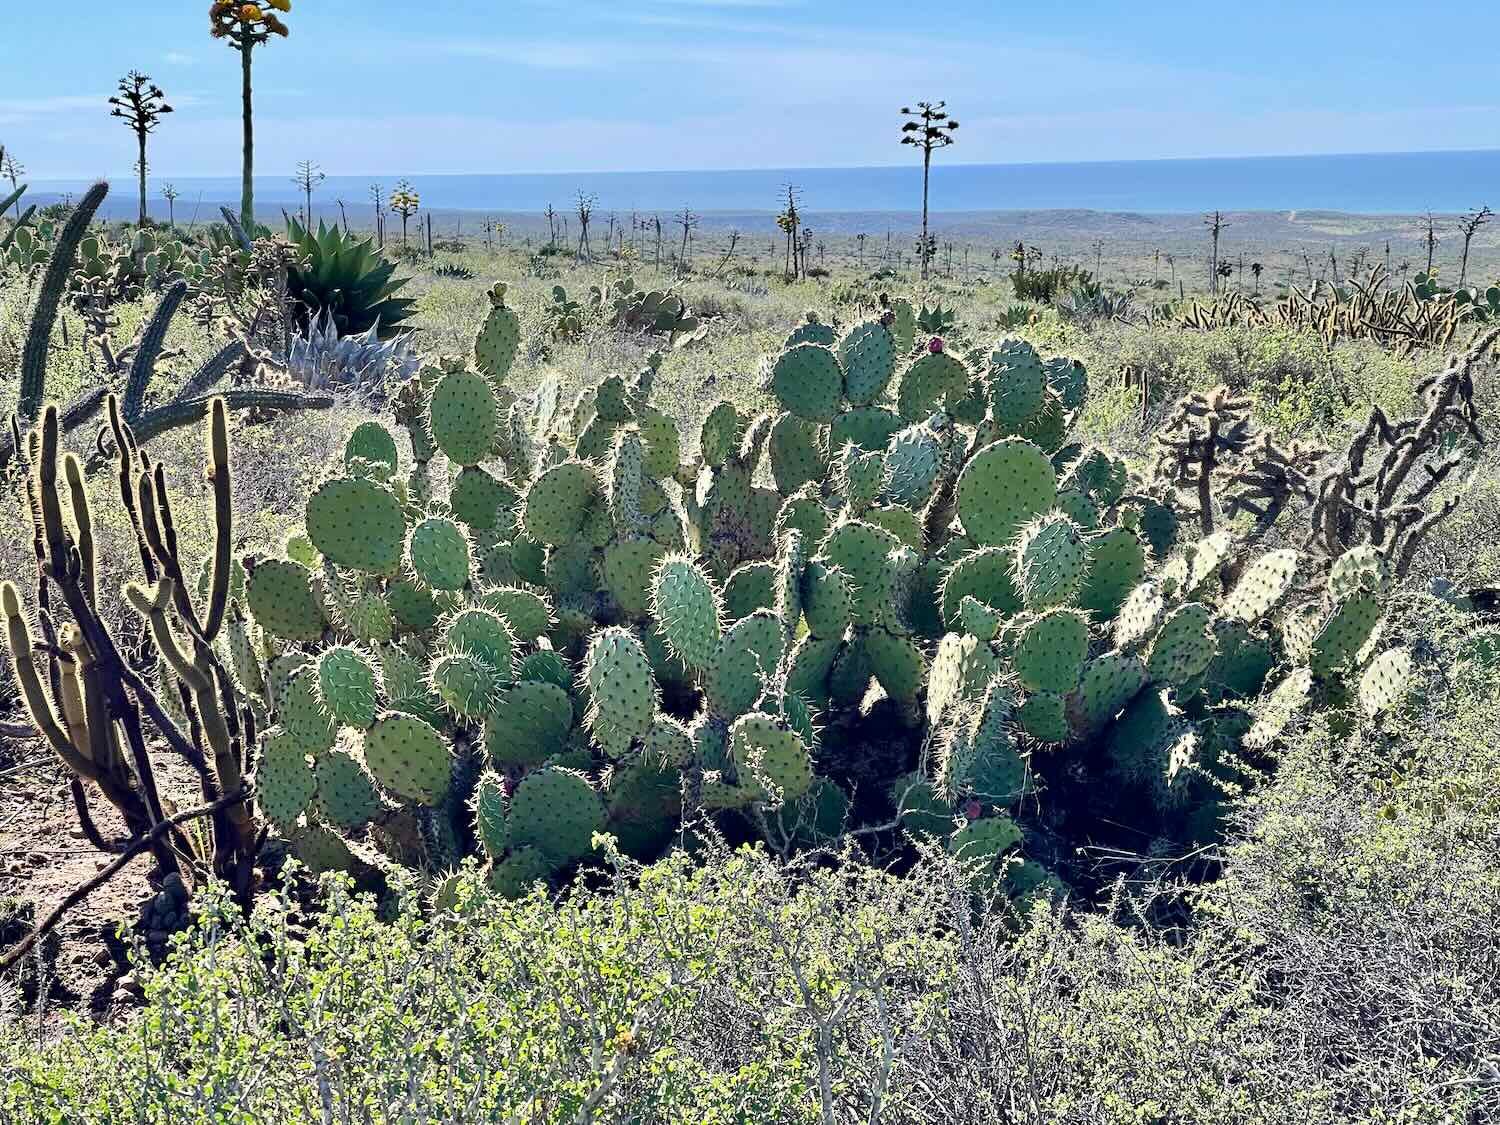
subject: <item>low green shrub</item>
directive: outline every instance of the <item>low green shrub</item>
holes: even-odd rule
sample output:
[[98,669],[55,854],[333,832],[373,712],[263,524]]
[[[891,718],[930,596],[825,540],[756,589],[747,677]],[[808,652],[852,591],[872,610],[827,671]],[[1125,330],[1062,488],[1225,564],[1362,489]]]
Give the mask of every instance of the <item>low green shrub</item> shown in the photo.
[[1194,897],[1195,927],[1166,931],[1142,921],[1181,895],[1166,885],[1120,885],[1106,916],[1037,905],[1027,920],[973,903],[952,859],[931,852],[905,877],[830,859],[786,868],[760,852],[717,853],[700,862],[679,856],[642,870],[615,858],[607,874],[552,904],[539,894],[512,903],[484,894],[471,872],[452,911],[427,922],[411,889],[390,919],[336,881],[311,916],[281,896],[266,896],[248,921],[212,893],[162,968],[139,967],[146,1004],[110,1027],[71,1017],[39,1042],[31,1020],[7,1021],[0,1032],[0,1117],[7,1121],[521,1121],[868,1122],[976,1125],[980,1122],[1484,1122],[1500,1111],[1494,1056],[1500,1013],[1494,951],[1500,944],[1500,823],[1497,679],[1457,612],[1420,598],[1401,625],[1423,632],[1444,671],[1424,712],[1339,739],[1316,729],[1287,749],[1279,780],[1244,807],[1223,880]]

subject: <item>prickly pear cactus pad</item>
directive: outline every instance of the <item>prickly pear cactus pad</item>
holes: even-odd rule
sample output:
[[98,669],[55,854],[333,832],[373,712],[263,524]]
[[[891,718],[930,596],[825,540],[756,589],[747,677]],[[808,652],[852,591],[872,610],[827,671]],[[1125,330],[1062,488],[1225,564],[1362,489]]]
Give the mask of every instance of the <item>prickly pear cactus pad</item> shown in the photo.
[[567,743],[574,721],[573,703],[564,688],[553,682],[529,679],[520,681],[500,695],[486,724],[486,748],[494,765],[501,769],[529,768],[540,764],[562,750]]
[[834,527],[821,545],[820,552],[830,566],[837,567],[849,582],[853,598],[852,611],[857,622],[872,623],[876,620],[887,591],[884,584],[888,556],[901,545],[895,536],[882,528],[857,520],[846,520]]
[[937,410],[945,408],[964,396],[968,389],[970,374],[960,359],[944,351],[929,351],[912,363],[903,374],[897,395],[897,408],[901,418],[907,422],[920,422]]
[[376,706],[379,689],[377,673],[371,661],[355,647],[341,645],[326,649],[318,660],[317,673],[318,694],[324,706],[339,724],[363,729],[369,727],[376,719]]
[[419,630],[431,629],[439,619],[442,609],[431,592],[408,579],[398,579],[390,584],[387,595],[390,611],[400,623],[410,629]]
[[842,571],[819,560],[808,561],[801,578],[800,600],[809,632],[818,637],[840,637],[850,623],[852,610],[852,593]]
[[387,642],[392,638],[394,622],[389,603],[384,598],[371,594],[358,594],[350,597],[340,603],[337,612],[338,622],[362,644],[371,645]]
[[1055,504],[1057,489],[1055,472],[1046,454],[1031,442],[1017,438],[1006,438],[987,446],[974,455],[961,473],[957,485],[958,514],[965,534],[981,545],[1010,545],[1025,522],[1049,510]]
[[508,800],[502,779],[492,772],[485,772],[477,783],[470,803],[473,811],[475,835],[488,858],[493,860],[501,858],[509,846]]
[[401,714],[386,714],[365,734],[364,749],[365,762],[371,773],[383,788],[398,796],[429,805],[435,805],[445,797],[451,784],[452,756],[440,733],[430,724],[413,716]]
[[467,607],[454,613],[442,626],[445,643],[449,651],[470,654],[484,662],[493,672],[500,687],[508,685],[513,677],[517,640],[507,620],[491,609],[479,607]]
[[362,863],[338,833],[322,825],[311,824],[297,831],[291,841],[293,854],[314,874],[335,871],[353,872],[361,869]]
[[784,348],[789,349],[803,343],[810,343],[825,346],[831,346],[837,341],[837,333],[832,325],[820,322],[818,313],[814,310],[808,310],[805,315],[805,321],[792,331],[784,342]]
[[1333,677],[1354,662],[1360,650],[1369,639],[1381,616],[1380,602],[1371,594],[1357,594],[1338,605],[1312,641],[1309,653],[1309,664],[1314,675],[1320,677]]
[[504,618],[517,642],[528,645],[546,634],[552,625],[552,609],[547,599],[539,593],[519,587],[500,587],[483,592],[479,599],[479,606]]
[[945,574],[940,589],[940,602],[943,619],[953,629],[961,626],[961,604],[964,596],[970,596],[1002,616],[1011,616],[1021,611],[1022,603],[1014,585],[1012,556],[1009,551],[994,546],[980,548],[962,555]]
[[718,716],[732,718],[749,710],[760,696],[766,679],[774,674],[783,654],[784,638],[779,619],[771,611],[758,611],[738,622],[726,631],[710,663],[705,688],[710,706]]
[[1097,448],[1089,448],[1077,457],[1069,467],[1062,483],[1065,487],[1076,490],[1098,506],[1107,508],[1119,501],[1128,483],[1128,472],[1124,461],[1113,458]]
[[675,555],[662,560],[653,578],[652,611],[671,650],[691,669],[705,670],[712,660],[720,639],[722,628],[722,612],[719,595],[708,575],[687,556]]
[[603,558],[602,573],[604,585],[624,613],[637,618],[646,616],[650,607],[651,577],[659,560],[666,554],[666,548],[653,539],[643,536],[618,540],[607,547]]
[[1223,602],[1221,611],[1224,616],[1250,622],[1264,619],[1275,609],[1290,590],[1296,578],[1299,562],[1299,553],[1291,548],[1268,553],[1246,568],[1233,589]]
[[284,834],[291,829],[313,798],[317,785],[315,775],[306,753],[295,740],[283,732],[273,732],[263,742],[256,779],[257,801],[264,815]]
[[478,373],[465,370],[454,370],[445,374],[434,389],[428,408],[428,417],[432,436],[438,447],[457,465],[472,466],[491,457],[500,427],[498,403],[488,381]]
[[1135,649],[1154,635],[1165,616],[1167,604],[1162,588],[1154,580],[1141,583],[1131,592],[1120,609],[1113,626],[1113,635],[1116,646],[1122,649]]
[[592,837],[605,826],[605,810],[597,793],[582,774],[562,768],[548,767],[529,774],[518,784],[511,798],[509,827],[512,848],[535,847],[553,868],[560,868],[588,854],[593,848]]
[[393,575],[399,570],[406,532],[406,525],[399,500],[390,490],[367,480],[337,478],[323,483],[309,499],[306,510],[306,529],[311,542],[327,560],[337,565],[374,574]]
[[1012,744],[1010,689],[1001,678],[991,681],[981,701],[961,723],[948,726],[940,733],[938,751],[937,790],[946,800],[961,804],[967,797],[991,806],[1006,806],[1021,798],[1027,787],[1026,764]]
[[565,544],[579,535],[583,530],[591,509],[602,497],[600,482],[594,470],[582,462],[568,461],[554,466],[538,477],[526,494],[522,522],[529,535],[544,544]]
[[933,661],[928,684],[927,713],[929,723],[935,727],[941,724],[947,712],[967,699],[979,695],[998,668],[998,661],[988,645],[971,636],[950,633],[943,638]]
[[1268,644],[1250,631],[1246,623],[1230,618],[1221,618],[1213,623],[1216,651],[1214,659],[1204,675],[1204,683],[1212,694],[1252,700],[1259,695],[1269,672],[1275,663],[1275,658]]
[[1097,531],[1100,517],[1099,510],[1088,497],[1075,489],[1064,488],[1059,491],[1056,502],[1057,509],[1070,518],[1085,532]]
[[385,426],[377,422],[364,422],[355,428],[346,443],[344,453],[344,463],[346,468],[358,460],[384,466],[391,474],[395,473],[399,465],[399,457],[395,439]]
[[1232,537],[1224,532],[1217,532],[1194,543],[1184,545],[1161,569],[1161,581],[1164,589],[1173,596],[1181,598],[1192,598],[1206,595],[1212,580],[1217,578],[1220,569],[1229,558],[1233,544]]
[[308,664],[294,673],[276,700],[277,711],[283,728],[288,736],[308,754],[320,754],[332,746],[337,735],[334,720],[319,699],[317,670]]
[[475,359],[480,371],[491,380],[502,381],[510,371],[520,343],[520,322],[514,310],[505,305],[505,284],[497,283],[489,292],[491,308],[476,337],[474,344]]
[[247,576],[246,596],[248,607],[258,623],[270,634],[292,641],[312,641],[321,638],[325,623],[323,614],[312,592],[310,571],[303,565],[285,560],[265,560],[255,564]]
[[1022,834],[1019,828],[1010,818],[1001,816],[967,821],[949,838],[948,851],[961,860],[975,864],[992,865],[1001,855],[1021,842]]
[[984,641],[993,641],[1000,631],[1003,623],[1003,617],[992,608],[971,595],[966,594],[960,599],[958,624],[961,631]]
[[1086,367],[1081,361],[1064,357],[1056,357],[1043,363],[1048,385],[1057,396],[1063,409],[1070,411],[1076,410],[1083,405],[1088,392],[1089,385]]
[[927,662],[920,648],[908,637],[899,635],[877,628],[869,631],[865,638],[865,650],[871,673],[891,699],[908,706],[914,706],[927,677]]
[[459,652],[441,655],[432,664],[430,679],[433,691],[454,714],[462,718],[479,718],[488,713],[499,694],[500,686],[497,675],[488,664],[474,655]]
[[880,407],[864,406],[841,412],[829,428],[828,447],[832,450],[839,450],[850,443],[867,452],[883,452],[892,436],[903,428],[904,422],[895,413]]
[[729,744],[731,755],[742,771],[755,778],[776,804],[796,799],[809,791],[814,783],[811,758],[803,741],[784,721],[773,715],[757,712],[741,716],[731,725]]
[[1064,695],[1076,687],[1088,649],[1088,629],[1085,617],[1077,611],[1069,609],[1052,609],[1026,624],[1016,645],[1012,660],[1015,671],[1023,687],[1032,692],[1048,692]]
[[1134,532],[1124,527],[1112,527],[1086,538],[1088,566],[1076,600],[1079,606],[1089,612],[1095,621],[1106,621],[1115,616],[1131,591],[1146,573],[1147,563],[1145,548]]
[[821,445],[818,427],[790,413],[784,413],[776,420],[770,435],[769,446],[771,469],[778,491],[789,495],[808,482],[820,482],[827,477],[828,457]]
[[1017,586],[1028,609],[1038,611],[1069,602],[1082,584],[1087,564],[1087,555],[1079,528],[1067,516],[1054,512],[1023,527],[1016,545],[1015,569]]
[[1041,363],[1034,350],[1028,348],[997,351],[991,357],[989,370],[990,404],[992,415],[1000,424],[1012,431],[1017,430],[1039,413],[1044,405],[1047,388],[1046,378]]
[[355,758],[345,750],[333,750],[317,758],[315,769],[317,784],[316,804],[321,817],[330,824],[347,831],[357,830],[383,812],[383,805],[372,781]]
[[681,440],[676,423],[667,415],[653,407],[643,406],[636,411],[636,420],[645,449],[643,471],[648,478],[658,479],[670,476],[677,469],[681,453]]
[[1055,694],[1040,692],[1028,696],[1016,711],[1016,718],[1023,730],[1036,741],[1047,744],[1058,744],[1066,741],[1070,734],[1064,697]]
[[449,501],[455,515],[476,532],[489,532],[499,525],[502,512],[509,513],[519,500],[519,495],[513,487],[479,467],[471,466],[462,470],[451,487]]
[[430,517],[412,528],[407,550],[412,569],[419,581],[433,591],[460,591],[468,583],[471,567],[470,544],[461,528],[452,521],[441,517]]
[[1132,654],[1115,652],[1102,654],[1086,665],[1079,686],[1069,699],[1071,725],[1081,733],[1089,733],[1100,729],[1124,707],[1147,682],[1147,672],[1141,661]]
[[810,422],[827,423],[833,421],[844,393],[844,375],[833,352],[827,348],[812,344],[800,344],[782,353],[772,368],[769,389],[786,410]]
[[726,401],[721,401],[711,408],[700,429],[700,454],[705,465],[716,468],[722,467],[738,450],[744,434],[746,421],[732,404]]
[[516,900],[526,897],[538,883],[545,883],[551,873],[551,866],[539,850],[532,846],[513,851],[503,859],[492,864],[489,870],[488,885],[497,896],[507,900]]
[[730,575],[725,584],[723,599],[725,615],[731,621],[744,617],[758,609],[771,609],[775,606],[776,568],[774,564],[764,561],[756,561],[737,567]]
[[850,403],[857,406],[870,404],[880,397],[895,372],[896,354],[895,342],[886,326],[878,320],[868,320],[852,326],[838,343],[838,358],[845,371],[845,393]]
[[589,694],[590,704],[587,720],[594,739],[606,753],[613,757],[622,757],[630,748],[632,743],[649,731],[658,708],[657,689],[648,658],[640,641],[629,631],[617,626],[597,632],[589,644],[583,676]]
[[1367,716],[1372,718],[1397,708],[1411,691],[1415,682],[1414,666],[1410,652],[1403,648],[1392,648],[1380,654],[1371,661],[1361,676],[1358,693],[1361,706]]
[[885,454],[883,492],[894,503],[917,509],[922,507],[930,497],[942,465],[942,448],[933,432],[925,426],[914,426],[902,431],[893,437]]
[[879,495],[885,474],[883,453],[863,451],[852,443],[848,443],[839,450],[833,462],[832,473],[835,487],[844,498],[851,511],[861,513],[873,503]]
[[1385,561],[1376,547],[1363,545],[1346,552],[1334,561],[1329,573],[1327,587],[1329,597],[1337,603],[1361,594],[1375,594],[1383,587],[1386,577]]
[[1207,669],[1216,652],[1216,642],[1211,631],[1212,612],[1202,603],[1186,603],[1167,616],[1151,647],[1147,662],[1148,672],[1154,680],[1181,686]]

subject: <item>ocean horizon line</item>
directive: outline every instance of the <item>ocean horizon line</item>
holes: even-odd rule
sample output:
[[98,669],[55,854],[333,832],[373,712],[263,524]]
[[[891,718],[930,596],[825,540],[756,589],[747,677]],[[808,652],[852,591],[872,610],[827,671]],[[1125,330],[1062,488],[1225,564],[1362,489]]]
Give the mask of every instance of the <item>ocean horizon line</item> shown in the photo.
[[[1170,215],[1216,209],[1239,212],[1323,211],[1352,214],[1461,213],[1481,204],[1500,186],[1500,148],[1401,152],[1007,163],[934,163],[930,210],[944,215],[1065,210]],[[921,165],[914,163],[885,165],[595,172],[537,172],[413,174],[398,178],[411,183],[427,209],[462,212],[533,212],[552,206],[567,214],[579,192],[592,195],[600,210],[667,212],[689,207],[699,213],[775,214],[790,182],[798,189],[798,206],[805,214],[909,213],[920,208]],[[397,176],[329,174],[314,196],[324,207],[341,198],[349,208],[371,207],[370,184],[379,183],[387,195]],[[239,175],[215,176],[152,176],[148,193],[154,198],[169,179],[183,198],[197,195],[214,204],[238,199]],[[256,175],[257,202],[270,207],[300,203],[302,197],[287,175]],[[92,178],[32,178],[33,194],[53,197],[83,190]],[[133,195],[134,177],[109,177],[119,196]]]

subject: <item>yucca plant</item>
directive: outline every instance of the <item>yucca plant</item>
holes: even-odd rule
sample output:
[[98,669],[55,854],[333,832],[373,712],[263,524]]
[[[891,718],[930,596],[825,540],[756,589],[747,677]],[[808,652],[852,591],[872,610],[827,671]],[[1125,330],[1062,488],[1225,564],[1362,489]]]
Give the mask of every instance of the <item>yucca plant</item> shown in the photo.
[[413,315],[414,299],[394,296],[407,280],[393,277],[396,265],[386,260],[370,239],[356,239],[320,222],[315,234],[293,219],[288,221],[287,237],[298,252],[299,261],[289,268],[288,295],[294,300],[298,327],[305,335],[312,321],[320,317],[330,317],[340,336],[359,335],[375,328],[379,337],[385,340],[401,332],[400,323]]

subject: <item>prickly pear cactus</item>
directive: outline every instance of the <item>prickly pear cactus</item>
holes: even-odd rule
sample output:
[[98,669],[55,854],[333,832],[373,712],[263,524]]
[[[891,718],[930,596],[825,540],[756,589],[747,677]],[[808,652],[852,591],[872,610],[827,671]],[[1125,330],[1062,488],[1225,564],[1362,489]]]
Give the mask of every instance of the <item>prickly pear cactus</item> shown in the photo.
[[237,677],[254,684],[266,731],[260,800],[270,820],[322,862],[404,862],[441,873],[477,844],[496,894],[518,895],[590,862],[600,831],[641,859],[657,855],[703,815],[781,850],[824,845],[861,817],[944,838],[986,888],[1021,901],[1059,889],[1075,845],[1121,830],[1161,841],[1196,841],[1214,830],[1251,754],[1318,707],[1377,717],[1401,708],[1411,685],[1410,654],[1379,644],[1384,561],[1367,550],[1337,561],[1321,584],[1289,549],[1247,558],[1228,532],[1181,544],[1173,512],[1132,480],[1123,461],[1068,438],[1069,421],[1088,398],[1083,366],[1013,339],[971,348],[959,324],[922,339],[909,302],[840,328],[810,317],[762,367],[775,412],[752,417],[719,402],[687,438],[652,398],[660,357],[632,377],[607,373],[567,403],[550,381],[524,399],[503,384],[517,353],[518,323],[498,286],[469,362],[427,365],[395,401],[398,432],[371,422],[354,431],[339,469],[309,496],[305,538],[288,544],[289,559],[252,560],[241,595],[251,618],[228,637]]

